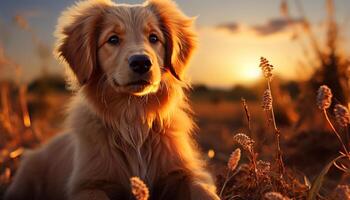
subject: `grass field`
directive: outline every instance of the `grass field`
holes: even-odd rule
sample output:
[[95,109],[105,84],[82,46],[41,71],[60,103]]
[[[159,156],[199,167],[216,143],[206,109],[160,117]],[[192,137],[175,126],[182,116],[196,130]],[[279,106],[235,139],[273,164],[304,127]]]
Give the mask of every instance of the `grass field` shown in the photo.
[[[228,170],[227,165],[231,152],[237,148],[241,148],[242,154],[239,163],[239,171],[246,174],[235,175],[227,184],[223,199],[228,199],[236,195],[249,199],[256,199],[257,196],[245,196],[236,190],[245,191],[247,195],[255,191],[261,196],[270,190],[280,192],[292,198],[299,199],[305,199],[309,188],[322,169],[329,161],[337,156],[341,148],[326,122],[322,117],[322,111],[314,124],[324,124],[316,128],[312,125],[304,124],[297,127],[295,123],[296,118],[300,118],[297,113],[288,114],[289,109],[284,109],[282,105],[276,103],[276,121],[281,133],[281,150],[283,154],[283,160],[286,170],[284,178],[279,177],[266,188],[252,184],[258,180],[250,180],[245,178],[254,176],[251,171],[251,158],[248,152],[243,152],[244,148],[235,141],[234,136],[238,133],[245,133],[255,141],[254,151],[258,153],[257,159],[269,163],[271,172],[277,173],[278,169],[274,168],[274,164],[276,157],[276,140],[272,124],[262,107],[262,102],[255,97],[245,102],[250,115],[250,129],[242,101],[231,97],[243,94],[235,91],[217,91],[209,89],[203,91],[195,87],[190,93],[190,100],[194,113],[194,119],[198,126],[195,137],[204,156],[208,161],[210,170],[217,178],[219,190],[221,188]],[[48,83],[49,79],[56,80],[50,77],[35,82],[28,86],[28,90],[25,94],[25,102],[28,107],[28,117],[21,106],[23,100],[20,91],[15,85],[5,81],[1,85],[2,103],[0,152],[1,172],[1,193],[5,190],[17,168],[23,151],[27,148],[36,148],[55,135],[60,134],[65,114],[65,108],[72,94],[64,88],[63,80],[57,79],[55,83]],[[334,167],[329,172],[320,192],[329,196],[331,191],[339,184],[346,183],[347,175]],[[275,175],[263,172],[262,177]],[[30,118],[30,123],[26,122],[26,117]],[[252,90],[253,95],[260,92]],[[315,109],[317,109],[316,100],[314,100]],[[285,186],[279,185],[282,181]],[[241,184],[235,184],[238,180]],[[290,189],[291,185],[296,188]]]

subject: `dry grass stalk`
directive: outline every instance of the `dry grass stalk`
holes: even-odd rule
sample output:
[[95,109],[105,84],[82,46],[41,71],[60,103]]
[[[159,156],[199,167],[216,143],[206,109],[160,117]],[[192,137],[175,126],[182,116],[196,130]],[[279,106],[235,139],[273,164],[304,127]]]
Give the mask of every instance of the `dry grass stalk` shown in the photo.
[[14,23],[20,28],[30,34],[32,41],[36,47],[38,56],[40,57],[42,64],[41,69],[44,76],[48,74],[48,68],[47,70],[48,60],[49,60],[51,55],[50,52],[52,51],[45,43],[41,41],[41,38],[37,35],[35,31],[30,25],[25,17],[25,16],[18,14],[13,17],[13,19]]
[[[311,27],[311,23],[310,22],[307,18],[302,4],[300,0],[296,0],[296,7],[300,15],[301,20],[302,24],[302,29],[306,35],[309,39],[312,47],[315,52],[318,59],[323,63],[325,63],[324,58],[324,54],[322,51],[321,45]],[[287,16],[291,19],[293,17],[289,16]],[[291,25],[293,25],[292,23]]]
[[246,151],[249,153],[249,159],[255,175],[255,176],[256,181],[258,179],[257,172],[257,155],[254,150],[254,147],[255,141],[245,134],[243,133],[239,133],[234,136],[234,140]]
[[28,110],[27,101],[27,86],[23,84],[19,86],[19,97],[22,113],[22,117],[24,126],[28,128],[29,127],[31,126],[31,121]]
[[149,190],[146,184],[138,177],[132,177],[131,179],[130,177],[131,189],[132,193],[137,200],[148,200],[149,198]]
[[285,172],[285,168],[283,160],[281,147],[280,144],[280,132],[278,128],[277,127],[274,110],[272,102],[273,102],[273,99],[271,89],[272,71],[274,67],[269,62],[266,58],[262,57],[260,59],[260,68],[261,68],[265,78],[266,78],[267,84],[267,88],[265,91],[263,99],[263,106],[264,110],[271,111],[271,116],[274,128],[274,132],[276,137],[276,142],[277,150],[276,161],[278,165],[280,172],[280,173],[282,177]]
[[287,0],[282,0],[280,6],[280,10],[281,14],[285,17],[288,17],[289,15],[289,9],[288,7]]
[[272,109],[272,96],[270,90],[266,89],[264,93],[263,94],[262,108],[266,111],[271,111]]
[[317,94],[317,104],[320,109],[327,109],[331,106],[332,100],[333,95],[331,90],[328,86],[324,85],[323,85],[319,87]]
[[[236,150],[232,152],[229,159],[227,164],[228,170],[226,174],[225,180],[221,189],[219,196],[222,197],[223,192],[225,189],[228,182],[236,175],[239,170],[236,170],[236,169],[241,158],[241,151],[238,147]],[[236,173],[231,173],[234,172]]]
[[337,104],[336,106],[335,104],[334,111],[335,117],[337,122],[340,126],[344,127],[348,126],[348,125],[350,122],[350,115],[348,110],[347,107],[343,106],[344,105]]
[[1,121],[3,125],[7,130],[7,132],[8,132],[13,135],[14,131],[14,128],[11,122],[10,115],[10,105],[8,99],[9,93],[9,89],[7,85],[5,84],[4,83],[1,87],[1,109],[2,107],[1,114]]
[[329,118],[328,113],[327,115],[327,110],[330,106],[332,102],[332,93],[331,89],[327,86],[326,85],[322,85],[318,90],[317,97],[317,103],[318,107],[322,110],[327,122],[330,126],[336,136],[344,151],[347,155],[349,155],[348,151],[338,131],[337,131]]
[[245,99],[243,98],[241,98],[241,101],[244,109],[248,124],[248,129],[250,134],[252,133],[251,126],[251,117],[248,106]]
[[250,137],[243,133],[239,133],[237,134],[233,137],[236,142],[240,145],[241,145],[243,149],[249,152],[251,152],[253,150],[253,146],[255,142]]
[[13,17],[14,22],[21,28],[25,30],[29,30],[30,29],[28,21],[22,16],[21,15],[17,15]]
[[[317,100],[318,107],[322,110],[325,117],[328,123],[336,136],[342,147],[345,153],[341,152],[341,155],[334,159],[325,166],[314,182],[308,194],[307,200],[311,200],[315,199],[319,192],[324,181],[326,175],[329,171],[332,166],[338,167],[338,169],[346,173],[350,172],[347,166],[341,163],[339,165],[338,160],[340,163],[342,159],[346,158],[346,160],[349,160],[350,156],[346,147],[341,137],[339,132],[336,130],[328,116],[327,110],[330,106],[332,102],[332,91],[327,85],[323,85],[318,89]],[[347,108],[339,104],[336,105],[334,111],[339,124],[340,121],[341,125],[346,125],[345,122],[348,122],[348,116],[344,116],[349,114]],[[339,186],[338,191],[336,190],[335,194],[340,195],[338,199],[348,199],[349,194],[349,190],[345,187]]]
[[346,139],[345,143],[349,146],[347,147],[350,148],[350,140],[349,136],[348,125],[350,122],[350,116],[348,108],[340,104],[336,104],[334,108],[334,113],[337,123],[347,131],[345,133]]
[[[347,85],[346,83],[347,89],[348,94],[350,91],[350,60],[347,61],[348,63],[345,70],[345,74]],[[348,102],[348,107],[350,107],[350,102]]]
[[228,166],[227,166],[229,170],[234,171],[236,169],[241,158],[241,151],[238,147],[236,150],[231,153],[228,163]]
[[274,67],[273,68],[273,64],[272,66],[267,59],[263,57],[261,57],[260,60],[260,67],[262,70],[263,74],[265,78],[270,80],[272,77],[272,71]]

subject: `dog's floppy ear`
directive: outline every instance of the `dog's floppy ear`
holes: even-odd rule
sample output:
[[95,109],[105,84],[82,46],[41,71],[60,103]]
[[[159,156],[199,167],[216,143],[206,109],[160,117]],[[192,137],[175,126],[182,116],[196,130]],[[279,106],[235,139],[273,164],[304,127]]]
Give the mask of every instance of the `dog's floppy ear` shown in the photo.
[[179,10],[174,2],[170,0],[148,0],[146,4],[156,15],[159,19],[160,25],[166,40],[165,67],[168,67],[171,73],[179,80],[183,79],[184,70],[188,62],[195,47],[196,43],[196,36],[193,30],[193,23],[194,19],[188,17]]
[[74,73],[80,85],[85,84],[90,78],[97,64],[97,37],[100,24],[103,16],[102,15],[104,8],[113,3],[108,0],[91,0],[78,3],[64,11],[59,19],[55,34],[57,38],[56,51],[57,56],[67,62],[69,66]]

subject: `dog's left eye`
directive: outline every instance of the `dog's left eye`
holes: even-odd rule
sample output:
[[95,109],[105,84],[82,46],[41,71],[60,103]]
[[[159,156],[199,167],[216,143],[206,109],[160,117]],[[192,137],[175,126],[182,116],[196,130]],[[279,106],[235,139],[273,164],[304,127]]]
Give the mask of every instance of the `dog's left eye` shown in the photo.
[[114,45],[118,45],[120,41],[119,37],[115,35],[111,36],[108,40],[108,43]]
[[153,43],[157,43],[159,40],[157,35],[155,34],[150,34],[149,39],[150,42]]

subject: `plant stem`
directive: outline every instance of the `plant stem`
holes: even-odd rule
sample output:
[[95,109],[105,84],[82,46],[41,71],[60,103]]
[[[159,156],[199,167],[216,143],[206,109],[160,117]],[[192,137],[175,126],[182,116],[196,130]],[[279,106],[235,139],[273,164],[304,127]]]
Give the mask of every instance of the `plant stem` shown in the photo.
[[323,109],[323,112],[328,123],[333,131],[337,137],[344,150],[347,156],[348,155],[349,155],[348,151],[340,136],[340,135],[331,122],[328,116],[326,109]]
[[225,181],[223,185],[219,194],[220,197],[222,197],[222,192],[223,194],[224,188],[225,188],[227,183],[229,179],[228,179],[230,171],[229,170],[226,174]]
[[248,127],[248,128],[250,135],[252,134],[251,125],[251,117],[248,106],[245,99],[243,98],[241,98],[242,103],[245,113],[247,119]]
[[257,167],[257,155],[254,150],[255,149],[251,149],[250,148],[249,153],[251,157],[250,160],[253,167],[254,172],[255,176],[255,180],[258,182]]
[[226,186],[229,181],[230,180],[239,172],[241,168],[239,166],[230,177],[229,175],[231,174],[229,173],[233,171],[229,170],[226,175],[225,181],[221,190],[219,194],[220,197],[222,197],[222,194]]
[[[273,106],[271,108],[272,119],[275,131],[276,130],[278,130],[275,119],[275,116]],[[268,90],[270,91],[271,95],[272,98],[272,92],[270,84],[270,80],[267,81],[268,85]]]
[[[283,160],[281,148],[280,143],[280,132],[278,128],[277,127],[276,121],[275,119],[275,115],[274,110],[272,105],[271,110],[271,114],[274,128],[275,136],[276,134],[277,151],[277,160],[279,167],[279,169],[282,176],[285,172],[285,169]],[[272,92],[270,84],[270,80],[269,78],[267,82],[268,84],[268,89],[270,92],[272,98]]]

